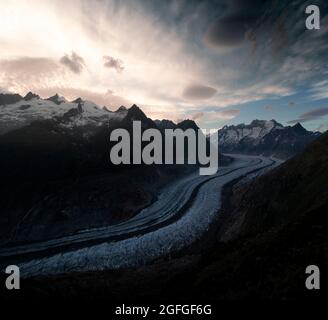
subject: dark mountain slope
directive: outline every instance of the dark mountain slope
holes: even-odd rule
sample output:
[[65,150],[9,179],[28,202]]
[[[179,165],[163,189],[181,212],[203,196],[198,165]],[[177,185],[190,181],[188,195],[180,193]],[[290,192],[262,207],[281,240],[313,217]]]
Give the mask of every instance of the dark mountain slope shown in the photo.
[[13,104],[17,102],[22,100],[24,98],[18,94],[10,94],[0,93],[0,106],[2,105]]
[[303,153],[291,159],[273,171],[248,184],[234,187],[230,201],[231,205],[227,210],[227,216],[229,216],[230,223],[224,226],[225,230],[222,235],[224,239],[251,233],[257,233],[276,226],[280,226],[295,219],[299,218],[301,214],[305,214],[322,206],[327,203],[328,195],[328,133],[325,133],[305,149]]
[[[164,184],[195,169],[195,166],[175,165],[113,165],[110,161],[110,143],[109,138],[111,131],[117,128],[123,128],[132,133],[132,121],[140,120],[143,130],[157,127],[155,123],[149,118],[135,105],[128,109],[125,118],[111,117],[107,123],[96,125],[90,122],[82,126],[71,125],[78,118],[83,120],[84,113],[79,111],[79,107],[83,111],[82,102],[78,102],[78,106],[59,116],[50,119],[34,121],[26,126],[0,135],[0,204],[1,208],[0,221],[0,242],[12,242],[44,239],[67,234],[85,228],[108,225],[128,219],[155,200],[159,188]],[[122,107],[119,113],[126,112]],[[131,138],[131,148],[133,148],[133,143]]]

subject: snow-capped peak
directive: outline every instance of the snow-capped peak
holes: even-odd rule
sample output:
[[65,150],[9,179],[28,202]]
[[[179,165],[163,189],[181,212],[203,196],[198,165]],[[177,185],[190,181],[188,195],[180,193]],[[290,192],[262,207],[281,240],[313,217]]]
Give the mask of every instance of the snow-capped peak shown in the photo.
[[56,93],[55,95],[50,97],[45,100],[47,100],[51,101],[58,105],[59,105],[64,102],[68,102],[67,101],[63,96],[60,96]]
[[279,123],[274,120],[253,120],[250,124],[246,125],[244,124],[225,126],[219,131],[219,144],[235,144],[239,142],[245,138],[251,139],[255,141],[255,143],[260,141],[262,138],[273,130],[285,128]]
[[243,124],[222,127],[222,129],[218,131],[218,146],[222,152],[231,153],[240,153],[259,154],[272,155],[284,158],[286,158],[297,153],[305,146],[308,141],[312,141],[317,135],[315,133],[305,130],[299,123],[292,127],[288,126],[285,127],[276,121],[274,120],[254,120],[249,124]]
[[28,93],[24,98],[19,95],[6,95],[0,94],[0,102],[1,106],[0,111],[0,134],[7,132],[26,125],[36,120],[54,119],[66,127],[72,127],[88,125],[100,126],[110,119],[122,119],[127,115],[127,110],[122,110],[118,114],[101,108],[93,102],[79,98],[71,102],[62,97],[57,94],[46,99],[42,99],[38,96],[32,93]]

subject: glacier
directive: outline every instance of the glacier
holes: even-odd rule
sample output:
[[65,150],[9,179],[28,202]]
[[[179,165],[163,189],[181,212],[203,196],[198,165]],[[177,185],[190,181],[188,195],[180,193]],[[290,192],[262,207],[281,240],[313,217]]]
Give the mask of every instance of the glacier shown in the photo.
[[[211,223],[219,214],[219,209],[221,205],[221,192],[224,185],[233,180],[263,168],[277,164],[274,160],[264,157],[238,156],[238,160],[229,168],[236,167],[231,172],[223,176],[218,175],[209,180],[201,186],[191,205],[182,216],[177,221],[153,231],[123,240],[114,242],[107,242],[42,258],[23,262],[19,264],[22,277],[36,277],[74,272],[95,271],[124,268],[131,268],[145,265],[159,258],[180,250],[189,246],[198,239],[208,230]],[[140,212],[141,217],[145,212]],[[262,161],[253,161],[259,159]]]

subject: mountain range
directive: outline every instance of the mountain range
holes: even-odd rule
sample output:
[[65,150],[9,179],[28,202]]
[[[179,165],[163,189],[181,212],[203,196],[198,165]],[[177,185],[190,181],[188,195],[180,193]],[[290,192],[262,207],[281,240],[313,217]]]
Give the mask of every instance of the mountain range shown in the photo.
[[272,156],[283,159],[289,158],[301,152],[307,145],[318,137],[321,133],[308,131],[299,123],[298,123],[293,126],[284,126],[273,119],[269,121],[263,120],[254,120],[249,124],[244,124],[225,126],[218,131],[218,145],[221,151],[227,153],[240,153],[261,155],[268,156]]
[[80,97],[70,102],[57,94],[46,99],[42,99],[37,95],[30,92],[24,97],[17,94],[0,94],[0,135],[28,125],[37,120],[56,120],[62,128],[73,128],[89,126],[99,127],[109,120],[121,120],[127,113],[127,109],[123,107],[119,108],[115,113],[105,107],[101,108],[91,101],[84,101]]
[[[159,189],[165,184],[196,169],[198,165],[151,165],[115,166],[109,162],[109,136],[112,130],[122,127],[132,133],[132,123],[136,120],[141,121],[142,129],[155,128],[160,130],[180,128],[197,130],[199,126],[192,120],[187,120],[177,123],[167,120],[151,120],[136,104],[129,108],[122,106],[114,112],[105,107],[99,107],[95,103],[78,98],[72,101],[68,101],[57,94],[45,100],[30,92],[24,97],[17,94],[0,94],[0,191],[2,195],[0,202],[2,212],[0,216],[0,243],[6,241],[16,242],[43,239],[64,235],[85,228],[101,226],[121,222],[133,216],[156,199]],[[219,151],[272,155],[279,157],[288,157],[299,152],[318,135],[307,131],[299,125],[292,127],[284,127],[273,120],[269,121],[256,120],[249,125],[244,125],[225,127],[219,132]],[[230,158],[220,154],[218,163],[222,166],[229,162]]]
[[[0,135],[25,127],[36,121],[49,120],[56,123],[56,127],[61,130],[70,129],[75,134],[78,130],[85,138],[96,133],[101,127],[110,123],[110,127],[124,126],[135,119],[139,119],[143,124],[151,128],[157,128],[161,130],[180,128],[184,130],[190,128],[195,129],[199,128],[193,120],[185,120],[177,124],[170,120],[151,120],[134,104],[130,110],[123,105],[115,111],[109,110],[106,106],[100,107],[91,101],[84,101],[80,97],[70,102],[57,94],[46,99],[42,99],[36,94],[30,92],[23,97],[18,94],[0,94]],[[299,123],[292,126],[284,126],[274,120],[254,120],[249,124],[244,124],[225,126],[218,131],[218,145],[221,152],[226,153],[240,153],[270,156],[286,159],[301,152],[307,145],[318,137],[321,133],[308,131]]]

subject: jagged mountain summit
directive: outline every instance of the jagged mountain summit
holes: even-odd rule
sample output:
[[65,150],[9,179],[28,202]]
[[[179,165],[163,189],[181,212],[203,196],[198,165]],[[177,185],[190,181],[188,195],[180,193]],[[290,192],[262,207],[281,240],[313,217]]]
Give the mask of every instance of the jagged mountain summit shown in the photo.
[[306,146],[320,135],[320,133],[308,131],[299,123],[293,126],[284,126],[276,121],[274,120],[254,120],[249,124],[244,124],[225,126],[218,131],[218,146],[222,152],[231,153],[260,154],[268,156],[274,156],[286,159],[302,151]]
[[126,107],[122,105],[123,106],[121,106],[115,111],[118,112],[126,112],[127,110],[127,108]]
[[169,129],[175,129],[177,126],[173,121],[164,119],[165,120],[156,120],[154,121],[158,127],[158,128],[162,130]]
[[25,95],[24,99],[25,101],[29,101],[35,98],[37,99],[41,99],[39,98],[41,97],[31,92],[29,92]]
[[[92,101],[85,100],[80,97],[70,101],[57,94],[45,99],[29,91],[24,97],[18,94],[0,94],[0,135],[12,132],[30,126],[39,126],[41,121],[45,127],[65,130],[70,129],[76,129],[85,136],[89,136],[95,134],[99,128],[110,123],[111,128],[119,127],[126,128],[132,128],[132,121],[141,121],[143,129],[152,128],[157,128],[161,130],[168,128],[172,129],[179,128],[185,130],[189,128],[197,130],[199,128],[193,120],[185,120],[177,124],[169,120],[151,120],[135,103],[129,108],[121,105],[116,111],[112,111],[106,106],[100,107]],[[71,131],[74,134],[76,130]],[[68,130],[65,134],[69,133]]]
[[47,100],[51,101],[58,105],[60,105],[62,103],[66,102],[66,99],[65,98],[60,96],[56,93],[55,95],[50,97],[45,100]]
[[35,121],[46,120],[51,120],[56,121],[63,126],[68,127],[79,127],[87,125],[100,126],[110,119],[121,119],[126,115],[127,111],[122,109],[118,112],[113,112],[106,108],[101,108],[91,101],[86,101],[78,98],[70,102],[57,94],[44,100],[34,93],[30,92],[24,97],[18,94],[0,94],[0,135],[28,125]]

